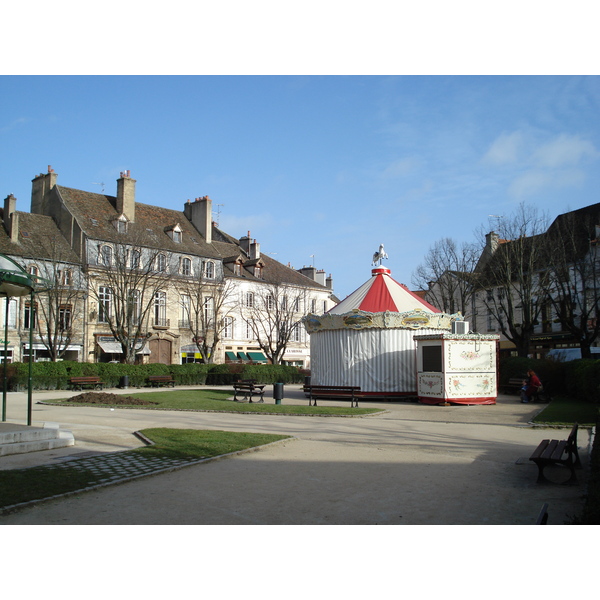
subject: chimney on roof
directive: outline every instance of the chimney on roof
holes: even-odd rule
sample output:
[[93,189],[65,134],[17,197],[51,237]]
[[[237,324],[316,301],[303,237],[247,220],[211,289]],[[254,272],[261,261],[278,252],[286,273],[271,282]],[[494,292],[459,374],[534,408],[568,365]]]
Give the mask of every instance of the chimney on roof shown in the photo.
[[131,222],[135,222],[135,187],[136,181],[130,177],[130,170],[120,172],[120,177],[117,181],[117,190],[116,203],[115,207],[119,215],[124,214]]
[[326,280],[326,287],[331,290],[333,290],[333,281],[332,276],[330,273]]
[[208,244],[212,243],[212,200],[207,196],[195,198],[194,202],[187,201],[184,206],[184,214],[191,223],[200,233]]
[[257,240],[253,240],[253,241],[250,245],[249,258],[252,260],[261,258],[260,257],[260,244],[255,241]]
[[16,212],[16,198],[11,194],[6,197],[4,201],[3,218],[5,229],[12,242],[19,243],[18,234],[18,215]]
[[317,271],[315,267],[313,266],[303,266],[302,268],[297,270],[300,273],[305,276],[314,281],[318,281],[317,278]]
[[41,173],[32,180],[31,213],[40,214],[46,214],[49,193],[56,184],[57,176],[50,164],[48,166],[48,170],[46,174]]
[[250,232],[249,230],[247,236],[245,236],[239,239],[239,243],[242,250],[249,256],[250,256],[250,249],[251,241]]

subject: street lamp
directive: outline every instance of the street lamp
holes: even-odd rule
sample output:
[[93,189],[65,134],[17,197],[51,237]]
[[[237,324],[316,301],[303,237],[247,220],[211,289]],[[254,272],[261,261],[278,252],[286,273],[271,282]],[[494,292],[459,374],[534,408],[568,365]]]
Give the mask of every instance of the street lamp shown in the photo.
[[[31,301],[31,305],[30,310],[33,311],[34,301],[34,283],[31,276],[19,265],[11,259],[0,253],[0,297],[6,298],[4,345],[4,360],[3,383],[2,410],[2,422],[6,421],[7,370],[8,357],[7,355],[9,306],[10,298],[14,297],[30,295]],[[28,412],[27,425],[31,426],[32,398],[32,347],[33,325],[30,318],[30,342],[28,388]]]

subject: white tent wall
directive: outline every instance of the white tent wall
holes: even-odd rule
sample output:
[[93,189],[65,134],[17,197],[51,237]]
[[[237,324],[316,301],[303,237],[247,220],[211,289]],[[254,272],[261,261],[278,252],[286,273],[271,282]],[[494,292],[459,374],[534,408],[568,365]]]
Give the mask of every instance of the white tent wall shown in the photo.
[[440,333],[438,329],[419,329],[418,331],[402,329],[372,329],[350,330],[327,330],[312,333],[310,338],[312,363],[311,380],[312,385],[329,385],[360,386],[362,392],[379,392],[416,393],[417,389],[416,358],[416,346],[412,336]]

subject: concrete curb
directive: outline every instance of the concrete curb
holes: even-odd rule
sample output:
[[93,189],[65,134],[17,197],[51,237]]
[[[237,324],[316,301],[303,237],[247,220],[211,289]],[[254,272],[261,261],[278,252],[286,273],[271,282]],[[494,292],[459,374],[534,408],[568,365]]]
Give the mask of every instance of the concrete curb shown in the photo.
[[[0,515],[8,514],[27,507],[57,499],[116,485],[143,478],[175,471],[191,466],[217,461],[252,452],[260,451],[261,449],[291,441],[298,440],[294,435],[290,437],[265,444],[217,456],[195,460],[182,465],[171,466],[148,473],[126,477],[117,480],[59,494],[3,507],[0,507]],[[153,442],[138,432],[134,432],[134,435],[149,445],[155,445]]]

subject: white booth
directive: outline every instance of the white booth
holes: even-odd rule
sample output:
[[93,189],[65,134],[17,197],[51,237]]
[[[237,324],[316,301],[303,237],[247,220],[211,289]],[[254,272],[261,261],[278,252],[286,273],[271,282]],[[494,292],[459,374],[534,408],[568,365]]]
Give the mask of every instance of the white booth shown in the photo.
[[414,336],[417,349],[417,392],[419,401],[426,404],[495,404],[497,396],[497,350],[499,335],[491,335],[442,332],[440,333]]

